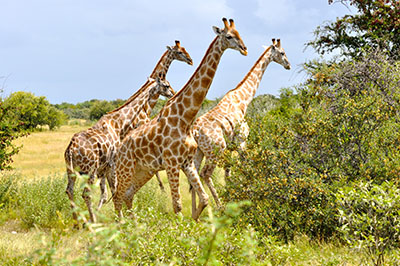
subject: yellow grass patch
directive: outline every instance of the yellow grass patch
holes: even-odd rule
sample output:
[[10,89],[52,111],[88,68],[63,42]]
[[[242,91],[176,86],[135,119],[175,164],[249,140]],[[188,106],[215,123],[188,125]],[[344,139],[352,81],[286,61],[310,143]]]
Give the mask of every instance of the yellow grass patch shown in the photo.
[[13,157],[14,161],[12,165],[15,169],[14,171],[19,175],[23,177],[33,178],[34,177],[42,177],[54,174],[64,173],[65,171],[64,152],[73,134],[88,128],[81,126],[69,126],[62,126],[58,129],[54,131],[35,132],[26,137],[20,138],[15,141],[15,145],[23,145],[19,153]]

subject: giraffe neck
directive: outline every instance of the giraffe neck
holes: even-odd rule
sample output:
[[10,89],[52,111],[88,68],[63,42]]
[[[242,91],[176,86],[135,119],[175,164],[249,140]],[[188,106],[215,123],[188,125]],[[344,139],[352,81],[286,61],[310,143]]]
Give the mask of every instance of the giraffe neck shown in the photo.
[[183,88],[174,96],[170,99],[160,113],[160,117],[177,117],[182,121],[181,125],[186,128],[182,130],[188,129],[193,122],[209,89],[224,50],[222,47],[221,39],[218,35],[210,45],[200,64],[192,76]]
[[152,78],[154,79],[160,75],[158,74],[164,74],[165,77],[171,64],[174,59],[171,51],[167,50],[162,56],[157,64],[154,69],[150,76],[150,78]]
[[236,107],[243,109],[243,117],[246,112],[247,107],[252,100],[259,86],[266,69],[272,60],[271,55],[271,47],[268,47],[263,53],[247,74],[243,79],[237,86],[236,88],[231,90],[224,96],[218,104],[221,107],[225,101],[232,101],[232,98],[242,103]]

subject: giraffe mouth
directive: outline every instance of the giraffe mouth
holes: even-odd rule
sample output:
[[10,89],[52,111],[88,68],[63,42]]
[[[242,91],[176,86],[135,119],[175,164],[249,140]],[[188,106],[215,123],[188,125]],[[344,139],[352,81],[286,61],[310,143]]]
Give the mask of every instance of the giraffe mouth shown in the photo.
[[240,53],[245,56],[247,56],[248,53],[247,50],[243,49],[240,49]]

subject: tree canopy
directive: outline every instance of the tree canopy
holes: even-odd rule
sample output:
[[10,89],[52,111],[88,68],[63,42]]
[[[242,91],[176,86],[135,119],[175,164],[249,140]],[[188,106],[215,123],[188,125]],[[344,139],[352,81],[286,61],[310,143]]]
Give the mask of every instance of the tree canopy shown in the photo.
[[305,44],[314,48],[318,53],[323,54],[332,52],[337,49],[344,56],[353,58],[360,57],[366,49],[376,48],[378,47],[389,54],[392,59],[400,60],[400,1],[396,0],[328,0],[329,4],[338,3],[353,7],[357,10],[356,14],[341,17],[332,22],[328,22],[320,26],[314,31],[315,39]]

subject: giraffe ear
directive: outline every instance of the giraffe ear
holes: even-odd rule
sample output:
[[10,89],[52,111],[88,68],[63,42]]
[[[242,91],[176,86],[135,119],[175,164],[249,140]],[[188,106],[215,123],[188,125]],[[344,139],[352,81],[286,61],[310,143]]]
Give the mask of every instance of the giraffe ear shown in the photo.
[[171,51],[173,49],[169,46],[166,46],[167,50]]
[[213,26],[213,29],[216,34],[219,35],[223,32],[223,30],[215,26]]

